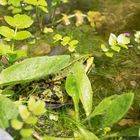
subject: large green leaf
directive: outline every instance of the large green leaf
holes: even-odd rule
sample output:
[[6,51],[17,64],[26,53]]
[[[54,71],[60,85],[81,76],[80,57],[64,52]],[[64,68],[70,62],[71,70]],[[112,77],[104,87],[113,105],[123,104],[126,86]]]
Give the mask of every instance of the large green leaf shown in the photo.
[[93,91],[92,93],[92,91],[91,84],[87,76],[84,68],[82,64],[78,62],[74,65],[74,67],[73,74],[76,80],[77,88],[78,88],[78,92],[80,99],[82,103],[87,116],[91,113],[92,109]]
[[1,95],[0,98],[0,128],[5,128],[9,127],[9,120],[17,117],[18,113],[18,110],[14,103],[9,99],[4,96]]
[[0,75],[0,85],[8,85],[15,84],[23,82],[26,82],[41,78],[50,74],[56,73],[57,72],[64,68],[69,63],[70,57],[69,55],[62,55],[58,56],[54,56],[48,57],[50,56],[45,56],[39,57],[29,58],[17,64],[15,64],[3,70]]
[[95,107],[94,111],[85,119],[88,120],[98,115],[103,115],[107,112],[106,111],[111,104],[113,100],[118,96],[116,95],[114,95],[106,98],[102,101],[101,101],[97,107]]
[[14,17],[8,16],[4,16],[5,21],[10,25],[13,27],[15,27],[19,29],[22,29],[30,27],[33,23],[33,21],[28,15],[22,14],[18,14],[14,15]]
[[104,127],[108,127],[112,126],[112,125],[120,120],[127,112],[131,106],[133,101],[134,95],[133,93],[126,93],[128,94],[124,94],[117,97],[113,100],[112,101],[108,107],[106,111],[103,116],[102,125]]

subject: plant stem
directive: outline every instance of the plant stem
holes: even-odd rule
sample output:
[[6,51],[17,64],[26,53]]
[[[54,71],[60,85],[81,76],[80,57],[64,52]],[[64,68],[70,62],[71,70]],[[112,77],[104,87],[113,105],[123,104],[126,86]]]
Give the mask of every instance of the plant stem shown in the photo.
[[79,103],[76,103],[78,102],[73,99],[75,112],[76,117],[76,121],[79,122],[80,122],[79,113]]

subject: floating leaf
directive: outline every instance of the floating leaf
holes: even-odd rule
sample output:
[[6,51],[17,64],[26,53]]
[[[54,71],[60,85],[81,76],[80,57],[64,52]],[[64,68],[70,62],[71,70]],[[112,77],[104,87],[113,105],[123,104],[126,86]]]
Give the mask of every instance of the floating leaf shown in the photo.
[[12,85],[23,82],[26,82],[41,78],[50,74],[53,74],[59,71],[64,68],[64,67],[68,65],[70,58],[70,56],[68,55],[60,55],[58,56],[46,56],[30,58],[26,59],[23,61],[17,64],[15,64],[3,70],[0,75],[0,85]]
[[18,114],[18,110],[14,103],[9,99],[4,96],[1,95],[0,98],[0,128],[5,128],[9,127],[9,120],[16,118]]
[[24,123],[16,119],[12,119],[14,120],[11,120],[11,124],[14,129],[18,130],[22,128],[23,124]]
[[24,137],[28,137],[32,135],[33,131],[32,129],[22,129],[20,132],[20,134]]
[[117,45],[117,36],[116,38],[115,34],[111,33],[109,39],[109,44],[110,46],[114,46]]
[[80,99],[82,103],[87,116],[91,113],[92,109],[92,102],[93,94],[90,81],[89,80],[84,69],[83,65],[81,63],[77,62],[74,66],[73,74],[76,80],[77,88],[78,88],[78,92]]
[[102,122],[101,120],[103,128],[105,127],[109,127],[113,125],[115,123],[119,121],[127,112],[132,104],[134,96],[134,94],[132,93],[126,93],[128,94],[124,94],[119,96],[114,99],[106,111],[106,112],[103,117],[103,118]]
[[125,45],[130,43],[130,38],[126,37],[124,34],[120,34],[117,38],[118,44],[125,44]]
[[33,20],[27,15],[23,14],[17,14],[15,15],[13,16],[15,17],[8,16],[4,16],[5,21],[10,25],[13,27],[20,29],[28,28],[29,27],[33,24]]

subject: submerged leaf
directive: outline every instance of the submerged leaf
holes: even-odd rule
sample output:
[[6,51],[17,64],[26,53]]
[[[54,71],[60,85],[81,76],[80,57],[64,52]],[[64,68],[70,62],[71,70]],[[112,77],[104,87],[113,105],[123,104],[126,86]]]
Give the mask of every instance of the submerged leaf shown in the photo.
[[62,55],[58,56],[46,56],[30,58],[26,59],[23,61],[17,64],[15,64],[3,70],[0,75],[0,85],[13,85],[18,83],[27,82],[37,79],[41,78],[50,74],[53,74],[59,71],[64,68],[64,67],[68,65],[70,58],[70,56],[68,55]]

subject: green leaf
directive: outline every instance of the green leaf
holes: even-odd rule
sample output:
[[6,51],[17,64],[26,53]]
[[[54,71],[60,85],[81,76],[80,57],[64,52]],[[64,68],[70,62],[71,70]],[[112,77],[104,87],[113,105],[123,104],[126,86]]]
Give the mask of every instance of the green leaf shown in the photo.
[[65,36],[62,40],[61,43],[64,47],[65,46],[68,44],[69,44],[70,39],[71,40],[69,36]]
[[125,45],[130,43],[130,38],[126,37],[124,34],[120,34],[117,38],[118,45],[119,44],[125,44]]
[[10,47],[9,45],[1,44],[0,42],[0,55],[4,55],[5,56],[9,53],[13,53],[13,52]]
[[106,111],[106,112],[103,117],[103,118],[102,122],[101,120],[103,128],[112,126],[112,125],[120,120],[127,112],[131,106],[133,101],[134,95],[133,93],[126,93],[128,94],[124,94],[119,96],[115,98],[109,106],[107,110]]
[[113,52],[106,52],[105,55],[109,57],[113,57]]
[[80,131],[80,133],[82,136],[83,137],[79,136],[84,140],[99,140],[99,138],[94,134],[88,130],[81,127],[78,127]]
[[23,40],[28,38],[31,37],[32,34],[28,31],[21,31],[17,32],[15,37],[13,38],[16,40]]
[[115,34],[111,33],[109,39],[109,44],[110,46],[114,46],[117,45],[117,36],[116,38]]
[[60,34],[56,34],[53,38],[55,41],[56,42],[62,39],[62,36]]
[[101,44],[101,49],[105,52],[107,52],[109,49],[103,44]]
[[12,119],[14,120],[11,120],[11,125],[14,129],[18,130],[22,128],[23,124],[24,123],[16,119]]
[[20,6],[20,2],[23,0],[9,0],[8,2],[9,6],[11,4],[16,7],[19,7]]
[[40,115],[46,112],[46,110],[45,106],[46,106],[44,101],[38,100],[37,103],[33,97],[30,97],[28,104],[28,107],[31,112],[36,115]]
[[28,11],[33,10],[33,6],[29,5],[28,4],[25,8],[24,6],[24,10]]
[[93,92],[92,91],[91,84],[87,76],[83,66],[81,63],[77,62],[74,66],[73,74],[76,80],[76,84],[78,89],[78,93],[81,101],[82,103],[87,116],[91,113],[92,109]]
[[39,9],[46,13],[48,13],[48,9],[47,8],[43,6],[39,6]]
[[128,49],[128,46],[124,44],[117,44],[120,46],[126,49]]
[[74,52],[76,47],[77,46],[69,46],[68,49],[70,52]]
[[33,23],[33,21],[28,15],[22,14],[18,14],[14,15],[14,17],[8,16],[4,16],[5,21],[11,26],[19,29],[22,29],[30,27]]
[[25,120],[24,121],[28,124],[29,124],[33,125],[37,123],[38,119],[38,118],[34,116],[30,116]]
[[43,6],[47,6],[47,4],[46,0],[38,0],[38,5]]
[[0,75],[0,85],[13,85],[18,83],[27,82],[44,77],[45,76],[58,72],[68,65],[70,58],[70,56],[68,55],[61,55],[57,56],[46,56],[30,58],[26,59],[23,61],[17,64],[15,64],[3,70]]
[[69,138],[63,138],[50,136],[45,135],[43,139],[44,140],[79,140],[81,139]]
[[98,115],[103,115],[111,104],[113,100],[117,97],[117,95],[113,95],[113,96],[108,97],[104,99],[104,100],[100,102],[98,106],[96,106],[94,110],[86,119],[87,120],[88,120]]
[[111,46],[111,49],[117,52],[120,52],[120,47],[118,46]]
[[0,98],[0,128],[5,128],[9,127],[9,120],[16,118],[18,114],[18,110],[14,103],[9,99],[4,96],[1,95]]
[[25,105],[20,105],[19,108],[19,113],[22,119],[25,120],[30,116],[30,113]]
[[32,129],[22,129],[20,132],[20,134],[24,137],[28,137],[32,135],[33,131]]
[[69,42],[70,47],[71,46],[74,46],[78,44],[80,42],[77,40],[73,40]]
[[76,80],[73,74],[71,74],[67,76],[65,87],[68,94],[68,95],[72,97],[74,103],[76,115],[76,120],[79,120],[79,96],[78,89],[77,85]]
[[1,26],[0,29],[0,35],[1,35],[7,38],[12,39],[14,38],[14,30],[6,26]]
[[47,2],[44,0],[24,0],[25,3],[30,4],[36,6],[47,6]]
[[4,5],[3,6],[7,5],[7,0],[0,0],[0,5]]
[[22,12],[22,9],[20,8],[15,8],[12,10],[12,14],[18,14]]
[[46,112],[46,108],[45,107],[46,105],[44,101],[38,100],[35,105],[31,111],[32,111],[34,115],[40,115]]
[[22,58],[26,57],[27,56],[27,52],[23,50],[17,50],[13,52],[16,54],[16,60]]

